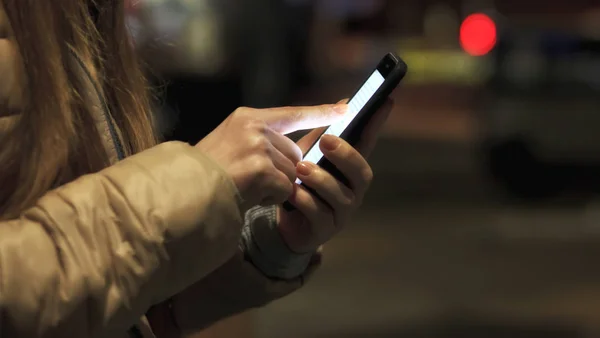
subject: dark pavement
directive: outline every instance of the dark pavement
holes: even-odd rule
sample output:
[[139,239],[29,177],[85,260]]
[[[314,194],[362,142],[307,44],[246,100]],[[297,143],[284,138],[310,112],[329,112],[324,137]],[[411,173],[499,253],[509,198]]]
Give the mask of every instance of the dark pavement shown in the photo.
[[484,176],[473,146],[463,142],[419,141],[387,138],[382,141],[372,159],[376,180],[364,207],[349,228],[326,248],[324,267],[303,290],[258,312],[259,337],[319,338],[392,337],[595,337],[600,321],[600,204],[595,208],[592,202],[580,204],[547,203],[527,206],[507,200]]

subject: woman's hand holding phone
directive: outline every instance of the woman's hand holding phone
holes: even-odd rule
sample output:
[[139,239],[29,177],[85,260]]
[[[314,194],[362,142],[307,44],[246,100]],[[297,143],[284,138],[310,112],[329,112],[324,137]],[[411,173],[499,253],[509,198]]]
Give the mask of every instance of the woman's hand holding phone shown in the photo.
[[[378,134],[393,108],[393,103],[389,98],[382,108],[372,117],[356,149],[342,139],[331,135],[326,135],[321,138],[319,146],[325,157],[340,170],[350,183],[350,186],[346,186],[329,173],[312,163],[299,162],[295,169],[298,176],[306,186],[314,190],[320,197],[315,196],[299,185],[294,185],[294,191],[288,201],[297,209],[289,212],[279,207],[279,230],[285,242],[294,252],[303,253],[314,251],[331,239],[345,227],[353,213],[361,204],[364,196],[370,186],[373,175],[372,170],[366,159],[374,148]],[[299,141],[298,146],[305,153],[323,133],[323,128],[312,131]]]
[[222,166],[234,181],[247,209],[256,205],[270,205],[279,204],[287,200],[292,193],[296,174],[296,165],[302,158],[302,149],[284,135],[295,131],[322,127],[333,123],[342,118],[348,108],[346,104],[309,107],[290,107],[266,109],[239,108],[211,133],[201,141],[196,146]]
[[[388,99],[384,106],[374,115],[365,129],[360,142],[356,148],[340,138],[330,135],[322,136],[319,146],[325,157],[338,168],[349,181],[349,186],[345,185],[328,172],[313,163],[301,162],[302,155],[323,135],[324,127],[342,119],[348,107],[343,101],[336,105],[327,105],[312,107],[292,107],[265,109],[240,108],[233,113],[214,131],[196,145],[200,149],[223,167],[233,179],[247,208],[257,205],[276,205],[288,200],[297,210],[286,212],[280,207],[278,213],[280,234],[291,250],[298,253],[311,252],[330,240],[344,228],[355,210],[361,205],[363,198],[369,187],[373,176],[372,170],[366,159],[373,149],[382,126],[392,110],[393,102]],[[317,127],[295,144],[283,134]],[[314,190],[320,197],[310,193],[303,187],[294,183],[299,177],[306,186]]]

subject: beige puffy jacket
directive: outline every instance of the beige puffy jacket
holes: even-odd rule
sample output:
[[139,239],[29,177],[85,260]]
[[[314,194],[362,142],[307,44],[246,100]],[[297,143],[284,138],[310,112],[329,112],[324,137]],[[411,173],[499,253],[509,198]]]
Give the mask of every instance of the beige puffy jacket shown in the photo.
[[[82,177],[45,194],[33,208],[23,211],[20,218],[0,223],[0,337],[131,337],[134,325],[139,337],[163,336],[150,328],[170,327],[162,324],[174,320],[189,332],[202,329],[219,320],[282,297],[301,286],[304,277],[289,280],[269,279],[250,262],[238,245],[244,220],[237,191],[232,181],[218,165],[194,147],[178,142],[165,143],[118,162],[105,111],[97,108],[97,125],[114,164],[98,173]],[[6,130],[17,117],[21,88],[18,78],[14,41],[0,36],[0,133]],[[0,8],[0,32],[10,31],[6,18]],[[96,97],[90,82],[90,98]],[[319,264],[315,260],[308,272]],[[168,300],[170,307],[163,305]]]

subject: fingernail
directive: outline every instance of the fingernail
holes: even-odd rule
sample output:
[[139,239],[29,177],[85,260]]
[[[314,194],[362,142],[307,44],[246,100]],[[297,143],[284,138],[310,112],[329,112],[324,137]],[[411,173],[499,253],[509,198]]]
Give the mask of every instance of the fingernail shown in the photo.
[[307,164],[302,162],[297,165],[297,173],[301,176],[309,176],[312,172],[312,168]]
[[324,135],[321,139],[320,143],[324,148],[325,150],[332,151],[336,150],[340,145],[340,139],[331,135]]
[[337,104],[333,106],[333,110],[337,113],[343,115],[347,113],[348,109],[348,105],[346,104]]

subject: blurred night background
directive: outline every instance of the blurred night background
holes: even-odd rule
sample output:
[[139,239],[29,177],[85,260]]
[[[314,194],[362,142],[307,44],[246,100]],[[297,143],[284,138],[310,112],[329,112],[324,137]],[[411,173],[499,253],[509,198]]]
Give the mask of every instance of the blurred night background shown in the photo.
[[130,4],[129,20],[136,44],[150,71],[160,102],[155,109],[165,138],[197,142],[238,106],[265,107],[288,105],[333,103],[350,95],[386,52],[394,51],[408,63],[410,73],[394,94],[396,106],[371,161],[377,178],[364,206],[348,230],[326,247],[324,267],[303,290],[254,313],[256,338],[457,337],[600,337],[600,107],[600,1],[478,0],[140,0]]

